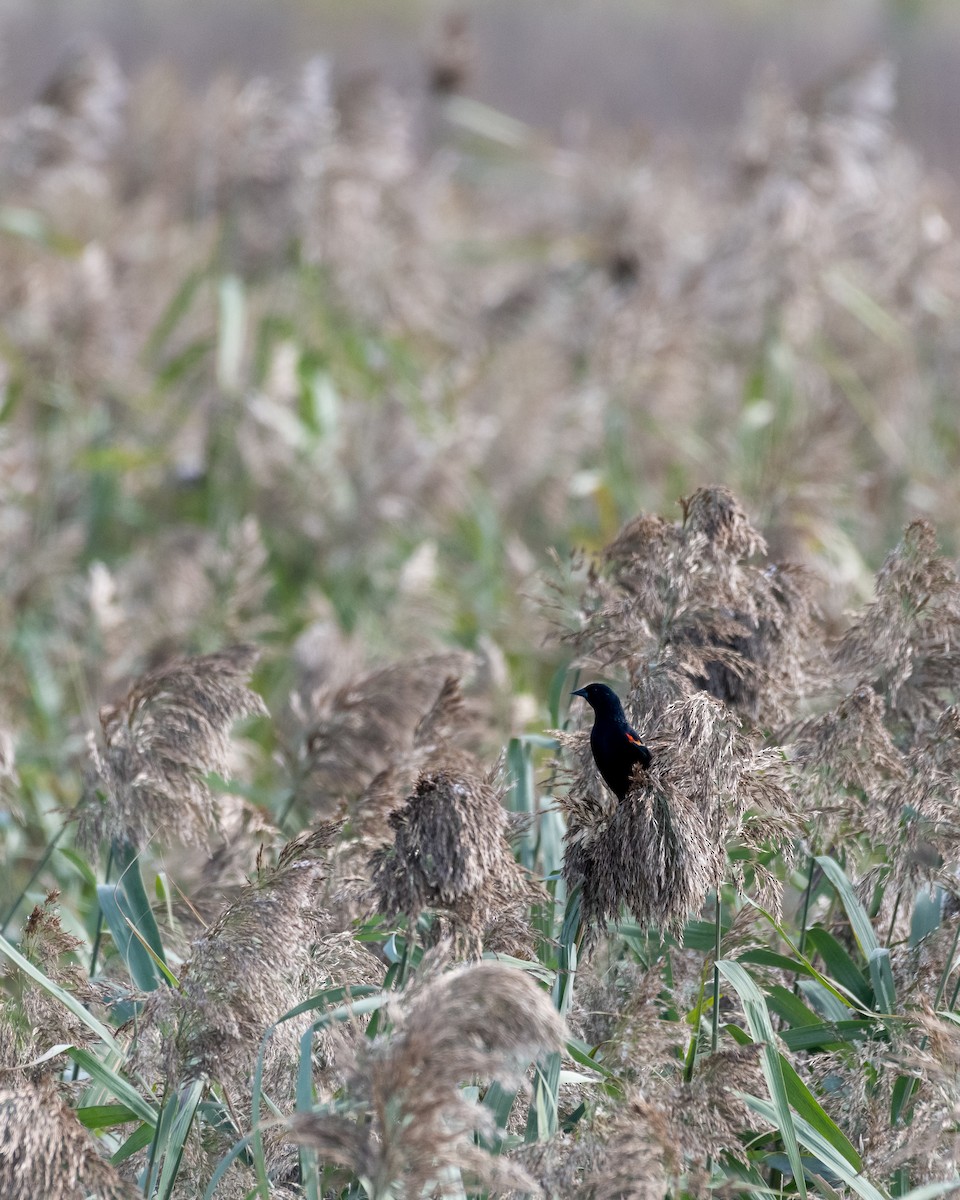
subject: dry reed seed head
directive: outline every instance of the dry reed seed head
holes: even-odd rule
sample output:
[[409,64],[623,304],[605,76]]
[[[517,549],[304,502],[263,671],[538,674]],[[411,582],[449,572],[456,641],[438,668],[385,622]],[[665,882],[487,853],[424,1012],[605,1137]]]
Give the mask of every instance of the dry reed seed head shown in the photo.
[[904,779],[905,763],[884,724],[884,699],[867,684],[861,684],[833,709],[800,728],[794,746],[794,762],[800,773],[800,791],[825,821],[824,830],[835,829],[844,821],[857,820],[856,807],[868,815],[887,782]]
[[811,576],[792,565],[755,565],[746,560],[766,550],[763,539],[751,525],[738,501],[724,488],[700,489],[684,502],[684,522],[671,524],[658,517],[641,516],[628,524],[604,552],[611,578],[590,574],[581,603],[581,628],[571,636],[581,653],[599,666],[615,661],[627,668],[632,681],[639,680],[651,658],[661,666],[669,662],[683,677],[753,719],[772,724],[782,721],[823,671]]
[[516,1086],[531,1061],[544,1053],[562,1048],[566,1037],[565,1025],[545,992],[520,970],[494,963],[481,963],[430,976],[399,997],[391,1009],[395,1025],[390,1032],[357,1047],[347,1086],[348,1098],[359,1106],[359,1121],[323,1111],[291,1118],[291,1136],[376,1182],[381,1189],[399,1185],[404,1195],[417,1195],[429,1184],[440,1180],[447,1167],[461,1166],[467,1174],[491,1185],[537,1187],[520,1169],[495,1158],[473,1144],[475,1132],[491,1133],[489,1109],[465,1099],[460,1084],[477,1079]]
[[478,773],[474,764],[453,762],[438,772],[421,776],[411,797],[389,819],[395,834],[394,845],[375,852],[369,861],[379,912],[406,915],[412,927],[420,913],[429,908],[449,915],[471,951],[478,954],[487,932],[514,942],[526,926],[526,909],[540,893],[535,884],[515,860],[506,834],[507,818],[500,791]]
[[85,1200],[94,1195],[99,1200],[135,1200],[141,1194],[134,1185],[122,1179],[112,1165],[100,1155],[94,1141],[70,1109],[61,1102],[53,1089],[22,1085],[15,1090],[0,1090],[0,1195],[9,1200]]
[[[275,867],[266,869],[223,912],[214,925],[197,941],[181,975],[183,1008],[176,1037],[176,1053],[187,1075],[243,1082],[248,1080],[260,1041],[269,1024],[306,997],[323,976],[323,963],[314,959],[313,948],[323,932],[322,885],[328,869],[324,858],[337,834],[337,826],[325,826],[286,845]],[[266,1062],[267,1078],[288,1090],[296,1065],[304,1022],[290,1021],[279,1027],[270,1040]]]
[[888,884],[887,893],[897,893],[902,887],[911,890],[923,883],[938,884],[948,892],[957,892],[956,868],[960,863],[960,831],[955,820],[960,793],[960,707],[953,705],[942,712],[937,721],[902,758],[902,769],[899,774],[887,779],[879,790],[878,802],[870,811],[868,825],[872,840],[887,845],[890,863],[892,886]]
[[610,1114],[599,1113],[594,1126],[600,1142],[598,1161],[584,1181],[584,1195],[594,1198],[660,1197],[675,1189],[697,1195],[706,1183],[706,1165],[711,1157],[729,1156],[740,1161],[747,1161],[741,1135],[757,1121],[737,1092],[765,1095],[765,1084],[759,1062],[759,1048],[753,1045],[715,1052],[699,1060],[697,1073],[689,1084],[682,1078],[683,1054],[662,1059],[643,1082],[628,1089],[625,1102]]
[[638,782],[606,818],[591,826],[570,825],[566,834],[563,870],[568,889],[580,886],[583,920],[591,943],[609,920],[617,921],[624,905],[642,927],[673,931],[679,936],[686,918],[699,908],[720,867],[720,854],[710,839],[702,813],[685,796],[662,779],[660,770]]
[[476,776],[482,769],[473,755],[459,748],[460,741],[471,740],[476,728],[476,714],[464,699],[459,680],[451,677],[445,680],[432,706],[418,723],[410,745],[396,749],[387,767],[371,780],[350,808],[350,827],[357,840],[357,850],[366,852],[370,847],[385,845],[394,839],[391,816],[409,797],[421,776],[442,770],[453,776]]
[[80,836],[87,844],[96,845],[107,836],[141,848],[153,837],[205,845],[218,820],[218,799],[204,778],[209,773],[229,776],[230,729],[240,718],[267,714],[263,700],[249,688],[248,681],[259,652],[251,646],[237,646],[218,653],[180,660],[141,677],[119,705],[100,711],[104,746],[90,745],[98,783],[105,793],[102,802],[96,794],[86,796],[80,814]]
[[876,578],[875,599],[858,614],[838,645],[835,658],[842,672],[872,682],[885,697],[892,712],[916,727],[935,718],[946,697],[953,695],[960,666],[960,585],[955,568],[938,552],[935,532],[929,521],[917,520],[908,525],[900,543],[888,556]]
[[673,1185],[698,1196],[709,1159],[723,1156],[745,1161],[742,1130],[757,1126],[755,1117],[737,1093],[765,1094],[759,1046],[751,1045],[716,1051],[698,1061],[696,1074],[689,1083],[683,1077],[683,1053],[675,1032],[657,1027],[672,1024],[655,1017],[647,1027],[659,1049],[654,1055],[637,1039],[636,1045],[641,1064],[621,1106],[611,1112],[599,1109],[594,1119],[593,1133],[599,1144],[593,1168],[584,1182],[584,1196],[663,1195]]
[[[800,830],[796,803],[787,789],[782,761],[777,753],[763,749],[758,739],[742,734],[738,718],[718,700],[700,691],[669,703],[648,724],[643,734],[654,755],[649,769],[637,774],[636,782],[622,802],[592,804],[585,783],[576,781],[565,807],[570,822],[565,840],[564,874],[568,887],[581,886],[584,918],[593,939],[607,920],[616,921],[624,904],[641,925],[680,933],[686,919],[700,908],[708,890],[720,881],[726,864],[726,848],[733,843],[757,850],[770,843],[784,848]],[[768,900],[776,881],[758,868],[758,883]],[[640,708],[662,687],[654,682],[647,684]],[[581,771],[596,773],[583,750]]]
[[960,1108],[960,1034],[955,1024],[934,1011],[927,998],[912,1012],[916,1024],[904,1029],[905,1036],[898,1039],[884,1064],[894,1079],[900,1074],[919,1081],[908,1129],[890,1130],[887,1113],[866,1102],[859,1117],[863,1127],[864,1163],[874,1176],[883,1178],[899,1168],[907,1167],[916,1183],[938,1182],[955,1177],[960,1169],[960,1133],[957,1120]]
[[587,1200],[660,1200],[671,1191],[682,1171],[682,1163],[670,1124],[664,1111],[634,1095],[606,1125],[603,1138],[598,1144],[595,1162],[583,1180],[581,1195]]
[[[58,912],[59,892],[49,892],[43,903],[35,906],[24,924],[20,950],[30,961],[41,968],[46,976],[64,988],[88,1007],[101,1005],[102,991],[90,981],[87,971],[77,962],[68,959],[85,943],[62,928]],[[89,1028],[46,990],[25,976],[20,1006],[26,1029],[15,1029],[15,1039],[19,1044],[16,1058],[20,1063],[37,1059],[55,1045],[85,1045],[96,1039]],[[28,1068],[30,1078],[39,1079],[62,1072],[63,1058],[58,1056]],[[11,1008],[10,1017],[15,1016],[15,1010]],[[0,1022],[7,1014],[0,1013]]]
[[691,496],[681,500],[684,534],[702,535],[710,552],[718,557],[734,560],[739,560],[766,553],[766,543],[761,534],[754,528],[741,504],[729,489],[724,487],[698,488]]
[[413,748],[419,726],[425,721],[424,732],[439,720],[455,725],[457,717],[450,693],[451,680],[461,677],[469,663],[466,655],[448,654],[412,659],[367,673],[350,684],[330,693],[321,689],[298,704],[309,715],[304,737],[302,770],[312,803],[335,814],[345,799],[356,798],[373,779],[392,764],[396,756]]

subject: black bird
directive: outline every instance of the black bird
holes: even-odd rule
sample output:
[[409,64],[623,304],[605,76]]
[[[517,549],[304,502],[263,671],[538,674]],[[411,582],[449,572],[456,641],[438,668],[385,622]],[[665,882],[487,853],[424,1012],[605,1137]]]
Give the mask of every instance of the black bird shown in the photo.
[[638,763],[645,768],[651,764],[651,754],[636,731],[628,723],[621,703],[615,692],[605,684],[595,682],[570,693],[585,699],[593,708],[595,716],[590,739],[593,756],[602,778],[619,799],[623,800],[628,791],[634,766]]

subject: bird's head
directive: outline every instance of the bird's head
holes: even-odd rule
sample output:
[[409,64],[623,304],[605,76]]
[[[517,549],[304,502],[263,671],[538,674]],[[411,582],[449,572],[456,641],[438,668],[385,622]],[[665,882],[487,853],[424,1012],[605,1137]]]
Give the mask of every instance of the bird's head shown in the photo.
[[572,692],[571,695],[583,697],[596,713],[609,712],[613,714],[623,714],[622,706],[618,696],[608,685],[602,683],[594,682]]

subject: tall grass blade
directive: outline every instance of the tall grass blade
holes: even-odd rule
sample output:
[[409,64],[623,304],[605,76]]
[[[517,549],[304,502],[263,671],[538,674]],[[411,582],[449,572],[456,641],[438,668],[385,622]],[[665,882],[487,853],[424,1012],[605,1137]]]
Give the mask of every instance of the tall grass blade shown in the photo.
[[202,1080],[193,1082],[181,1091],[176,1100],[176,1115],[170,1127],[169,1136],[164,1146],[160,1148],[163,1155],[163,1166],[156,1193],[157,1200],[169,1200],[176,1185],[185,1146],[205,1085]]
[[761,1046],[761,1063],[772,1101],[771,1110],[773,1123],[780,1133],[800,1196],[806,1197],[806,1187],[795,1126],[781,1064],[781,1057],[776,1047],[776,1038],[764,998],[759,988],[741,965],[730,960],[721,960],[716,964],[720,972],[739,994],[753,1039]]
[[4,938],[0,935],[0,952],[25,974],[60,1002],[77,1017],[121,1059],[123,1055],[122,1048],[108,1028],[88,1011],[80,1001],[45,975]]

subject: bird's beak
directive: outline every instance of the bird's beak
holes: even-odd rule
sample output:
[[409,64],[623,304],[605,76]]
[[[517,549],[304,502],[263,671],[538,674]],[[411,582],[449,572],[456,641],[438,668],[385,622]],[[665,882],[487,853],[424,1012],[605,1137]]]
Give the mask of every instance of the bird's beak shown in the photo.
[[586,698],[586,688],[571,691],[570,695],[579,697]]

